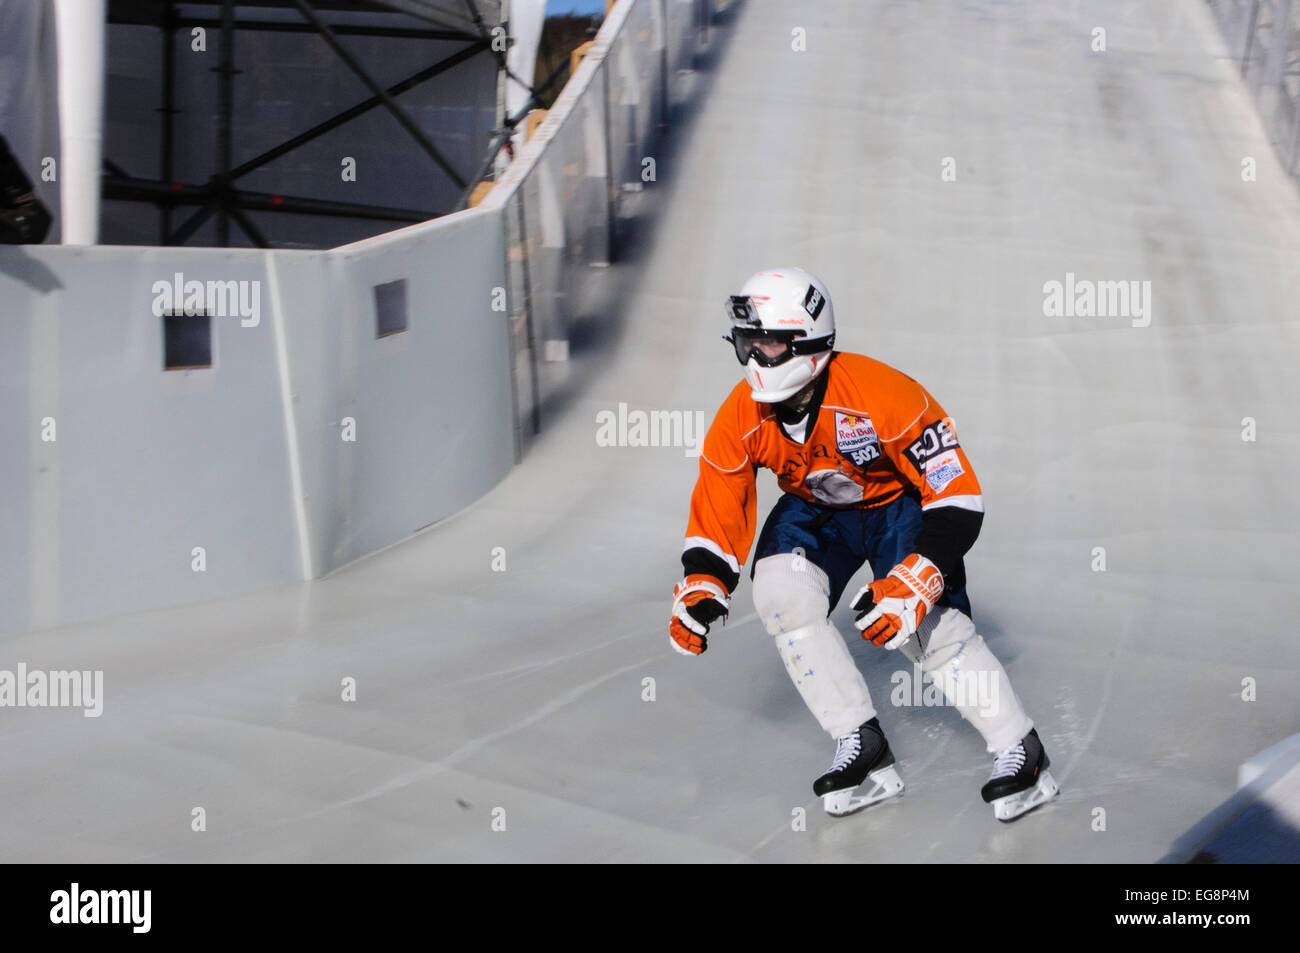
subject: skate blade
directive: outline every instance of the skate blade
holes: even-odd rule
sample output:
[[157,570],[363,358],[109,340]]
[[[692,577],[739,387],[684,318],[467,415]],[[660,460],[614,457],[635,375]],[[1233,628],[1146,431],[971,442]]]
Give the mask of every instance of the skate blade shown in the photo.
[[823,796],[823,806],[826,813],[835,816],[843,816],[854,813],[886,799],[901,795],[904,785],[894,766],[890,766],[868,775],[867,782],[857,787],[829,793]]
[[1004,822],[1009,822],[1028,812],[1059,795],[1059,787],[1049,771],[1043,771],[1034,787],[1018,793],[994,800],[992,804],[996,818]]

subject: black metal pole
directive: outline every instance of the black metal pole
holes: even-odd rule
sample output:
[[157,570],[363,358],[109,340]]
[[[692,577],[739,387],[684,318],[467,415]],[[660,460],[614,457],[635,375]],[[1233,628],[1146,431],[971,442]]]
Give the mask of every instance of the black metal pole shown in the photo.
[[470,18],[478,30],[481,38],[488,42],[489,48],[498,62],[498,66],[509,78],[513,79],[526,89],[532,90],[531,81],[526,81],[512,72],[507,65],[507,56],[505,52],[492,48],[491,43],[487,39],[488,32],[482,17],[472,0],[462,0],[470,13]]
[[[352,203],[270,193],[231,190],[225,193],[230,207],[248,210],[270,211],[410,222],[422,222],[438,216],[431,211]],[[152,180],[110,175],[103,178],[103,191],[106,198],[125,201],[146,201],[175,207],[197,205],[201,207],[195,216],[205,220],[215,212],[219,195],[213,186],[185,186],[179,188],[173,184]],[[188,221],[180,227],[187,236],[199,226]]]
[[533,434],[540,434],[540,384],[538,378],[538,359],[533,318],[529,257],[529,244],[525,214],[525,190],[521,188],[516,191],[520,237],[526,336],[529,351],[532,400],[532,412]]
[[510,127],[506,127],[496,133],[489,142],[485,158],[461,193],[451,211],[459,211],[466,208],[478,183],[484,179],[495,160],[497,153],[504,141],[512,135],[514,130]]
[[[473,34],[458,30],[442,29],[390,28],[340,24],[331,27],[337,35],[435,40],[456,40],[478,42],[482,39]],[[315,33],[314,25],[302,23],[236,19],[234,25],[238,31],[293,33]],[[181,28],[220,28],[220,19],[200,17],[177,17],[174,24]],[[134,22],[109,19],[109,22]]]
[[216,200],[210,197],[205,204],[184,222],[164,240],[166,245],[183,245],[217,210]]
[[1297,143],[1300,142],[1300,99],[1296,100],[1296,108],[1293,114],[1293,126],[1287,162],[1287,171],[1292,174],[1296,174]]
[[612,107],[610,95],[609,70],[609,61],[604,57],[599,65],[602,76],[605,112],[604,119],[604,140],[606,164],[607,243],[607,260],[612,263],[616,260],[616,196],[613,175],[612,145],[611,141]]
[[[473,22],[481,37],[486,38],[487,33],[486,28],[481,15],[474,3],[470,0],[463,0],[463,5],[469,10],[469,19]],[[498,55],[498,59],[501,59],[500,51],[495,51]]]
[[[174,4],[169,2],[163,10],[161,26],[163,78],[162,125],[160,165],[160,178],[165,182],[171,181],[174,176],[174,127],[175,99],[174,95],[175,75],[175,59],[174,48],[176,29]],[[172,208],[164,205],[160,210],[160,243],[165,245],[172,228]]]
[[230,213],[240,227],[256,246],[265,249],[271,246],[263,234],[248,217],[243,210],[233,204],[230,208]]
[[232,203],[243,209],[376,220],[418,223],[437,217],[437,213],[423,210],[380,206],[255,192],[233,191],[231,195]]
[[558,80],[562,76],[566,76],[571,68],[571,57],[563,57],[558,65],[543,83],[533,91],[528,101],[515,118],[516,123],[532,109]]
[[[217,144],[217,172],[214,177],[221,192],[225,188],[232,158],[232,130],[233,84],[234,0],[223,0],[220,64],[218,68],[219,74],[219,94]],[[219,207],[216,225],[218,247],[229,247],[229,220],[224,197],[220,193],[217,197]]]
[[669,124],[670,98],[668,47],[668,36],[669,26],[667,6],[667,0],[659,0],[659,4],[662,33],[661,59],[660,66],[660,89],[661,109],[659,123],[661,136]]
[[1244,79],[1247,73],[1260,4],[1258,0],[1253,0],[1251,11],[1247,26],[1241,65],[1241,74]]
[[462,193],[452,211],[459,211],[466,207],[476,185],[485,178],[494,161],[503,141],[513,135],[518,126],[554,82],[569,69],[569,60],[566,58],[544,83],[531,93],[529,99],[513,117],[508,117],[504,128],[496,132],[489,144],[484,158],[473,179]]

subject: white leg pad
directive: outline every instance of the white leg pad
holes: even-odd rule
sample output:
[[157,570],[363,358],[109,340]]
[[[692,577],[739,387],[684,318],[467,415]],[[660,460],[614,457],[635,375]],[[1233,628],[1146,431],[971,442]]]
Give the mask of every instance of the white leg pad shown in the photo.
[[923,622],[920,632],[904,648],[904,652],[922,667],[949,702],[981,733],[990,752],[997,753],[1021,740],[1034,727],[1013,689],[1006,671],[976,631],[971,618],[953,607],[944,607],[933,622],[929,617]]
[[829,607],[829,583],[824,572],[805,558],[789,553],[764,558],[756,564],[753,589],[754,605],[774,641],[791,678],[809,710],[833,739],[846,734],[877,715],[868,689],[839,631],[827,618]]

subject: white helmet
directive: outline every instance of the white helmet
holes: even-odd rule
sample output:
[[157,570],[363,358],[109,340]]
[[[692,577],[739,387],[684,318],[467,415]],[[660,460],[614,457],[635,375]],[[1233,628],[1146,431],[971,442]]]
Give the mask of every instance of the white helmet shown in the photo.
[[746,281],[739,294],[729,297],[727,306],[733,332],[724,339],[733,343],[755,401],[767,403],[779,402],[795,394],[825,369],[834,343],[835,331],[834,311],[826,287],[818,278],[802,268],[792,267],[760,271]]

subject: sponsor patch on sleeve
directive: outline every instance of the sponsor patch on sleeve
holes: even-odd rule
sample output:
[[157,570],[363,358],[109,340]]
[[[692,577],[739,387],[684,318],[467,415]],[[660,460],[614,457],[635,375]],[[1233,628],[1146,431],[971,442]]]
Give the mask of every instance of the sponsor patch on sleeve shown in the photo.
[[922,432],[918,439],[907,447],[905,454],[917,469],[922,472],[926,469],[926,462],[937,455],[959,446],[954,430],[949,424],[949,418],[929,424]]
[[950,450],[928,460],[925,467],[925,478],[931,489],[939,494],[955,479],[965,472],[955,451]]

